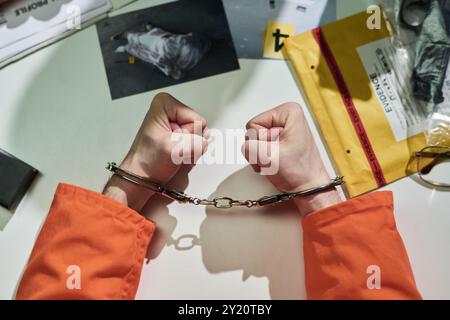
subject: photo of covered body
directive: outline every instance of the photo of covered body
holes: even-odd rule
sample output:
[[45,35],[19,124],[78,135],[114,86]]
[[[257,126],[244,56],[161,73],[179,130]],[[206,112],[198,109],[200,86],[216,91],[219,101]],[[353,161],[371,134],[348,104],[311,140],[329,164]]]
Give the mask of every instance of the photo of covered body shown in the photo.
[[221,0],[181,0],[175,2],[117,16],[108,19],[97,24],[97,29],[112,99],[115,99],[135,94],[239,69],[239,65]]

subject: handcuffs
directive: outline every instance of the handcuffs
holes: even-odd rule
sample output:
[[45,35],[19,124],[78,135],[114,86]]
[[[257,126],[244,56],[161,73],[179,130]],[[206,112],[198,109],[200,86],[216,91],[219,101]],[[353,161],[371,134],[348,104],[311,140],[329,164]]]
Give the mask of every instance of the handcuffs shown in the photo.
[[283,193],[266,196],[264,196],[256,200],[238,200],[228,197],[216,197],[211,200],[190,196],[180,191],[169,189],[149,179],[142,177],[118,167],[115,162],[109,162],[106,169],[110,171],[115,175],[131,183],[138,185],[156,192],[180,203],[188,203],[196,205],[214,206],[216,208],[223,209],[227,209],[240,206],[250,208],[257,206],[261,207],[288,201],[294,198],[302,196],[307,196],[330,190],[344,183],[343,177],[337,177],[326,184],[316,187],[292,193]]

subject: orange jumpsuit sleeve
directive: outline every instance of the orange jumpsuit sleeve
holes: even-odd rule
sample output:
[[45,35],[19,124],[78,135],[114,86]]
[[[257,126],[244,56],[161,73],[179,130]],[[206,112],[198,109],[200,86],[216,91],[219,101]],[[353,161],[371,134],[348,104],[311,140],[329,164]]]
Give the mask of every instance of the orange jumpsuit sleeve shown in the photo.
[[[393,213],[393,198],[391,192],[384,191],[365,195],[322,210],[305,217],[302,222],[304,234],[305,279],[308,299],[422,299],[417,289],[405,247],[396,226]],[[376,282],[374,277],[378,277],[380,281]]]
[[142,267],[148,244],[155,230],[155,225],[134,211],[100,194],[66,184],[59,184],[47,218],[41,230],[30,257],[16,294],[16,299],[134,299],[137,290]]

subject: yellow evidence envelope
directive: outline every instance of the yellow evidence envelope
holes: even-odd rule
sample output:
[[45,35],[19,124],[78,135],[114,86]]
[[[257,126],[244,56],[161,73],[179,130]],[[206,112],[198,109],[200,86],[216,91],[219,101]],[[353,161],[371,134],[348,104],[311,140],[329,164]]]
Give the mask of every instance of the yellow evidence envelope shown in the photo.
[[412,173],[411,167],[413,153],[423,148],[426,143],[423,127],[423,114],[410,97],[409,78],[398,76],[404,71],[396,57],[396,50],[392,40],[394,32],[386,17],[382,14],[379,28],[371,29],[367,27],[368,13],[361,13],[289,38],[284,42],[287,54],[292,63],[329,151],[339,174],[345,177],[347,195],[352,197],[383,186]]

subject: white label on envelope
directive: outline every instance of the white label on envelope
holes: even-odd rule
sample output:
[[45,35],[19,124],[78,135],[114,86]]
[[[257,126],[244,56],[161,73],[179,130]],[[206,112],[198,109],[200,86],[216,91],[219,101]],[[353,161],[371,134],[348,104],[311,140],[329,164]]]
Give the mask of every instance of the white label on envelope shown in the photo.
[[401,141],[424,131],[423,125],[424,117],[423,113],[412,96],[412,91],[410,83],[412,67],[410,61],[406,58],[404,49],[397,49],[393,46],[391,38],[385,38],[359,47],[357,50],[366,70],[369,80],[376,96],[388,120],[396,141]]

